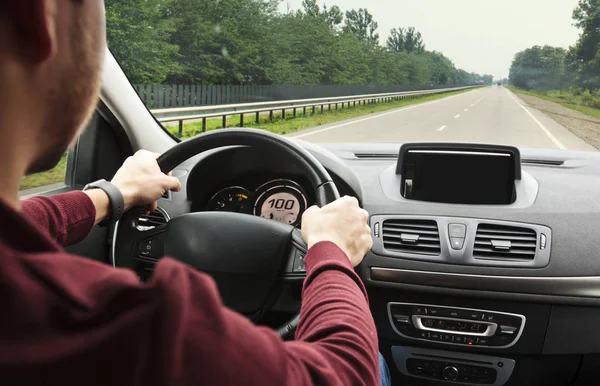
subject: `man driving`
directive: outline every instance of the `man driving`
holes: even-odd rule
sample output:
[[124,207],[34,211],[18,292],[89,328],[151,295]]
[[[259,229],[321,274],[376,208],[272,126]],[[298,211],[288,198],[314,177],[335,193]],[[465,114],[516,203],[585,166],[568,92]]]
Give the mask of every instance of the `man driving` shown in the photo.
[[211,278],[169,258],[161,259],[150,282],[143,284],[132,271],[112,267],[67,253],[62,247],[82,241],[95,225],[112,217],[117,197],[124,211],[136,206],[156,207],[156,201],[167,190],[181,190],[180,181],[160,171],[155,154],[141,150],[127,160],[110,182],[62,195],[19,200],[19,181],[24,175],[52,169],[91,117],[98,99],[103,58],[106,47],[103,1],[97,0],[8,0],[0,3],[0,118],[0,160],[4,165],[0,180],[0,293],[0,384],[115,385],[201,384],[206,385],[375,385],[388,381],[380,376],[377,334],[363,284],[354,271],[372,245],[366,213],[354,198],[345,197],[322,208],[310,207],[302,218],[302,235],[309,248],[305,261],[307,275],[303,288],[300,320],[295,341],[285,343],[273,330],[253,325],[249,320],[225,307]]

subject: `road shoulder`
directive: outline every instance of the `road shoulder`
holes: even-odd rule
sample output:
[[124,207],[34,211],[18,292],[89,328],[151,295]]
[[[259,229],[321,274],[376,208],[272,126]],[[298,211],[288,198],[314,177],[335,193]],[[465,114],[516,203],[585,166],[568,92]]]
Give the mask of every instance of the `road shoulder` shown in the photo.
[[524,105],[533,110],[544,114],[552,119],[578,137],[597,150],[600,149],[600,120],[590,116],[563,106],[557,103],[539,98],[534,96],[527,95],[516,92],[516,95],[523,101]]

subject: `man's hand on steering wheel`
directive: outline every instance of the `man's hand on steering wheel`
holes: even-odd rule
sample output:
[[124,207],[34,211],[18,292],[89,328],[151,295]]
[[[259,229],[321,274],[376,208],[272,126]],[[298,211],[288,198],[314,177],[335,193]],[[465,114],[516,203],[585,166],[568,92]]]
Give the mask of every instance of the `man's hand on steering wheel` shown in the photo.
[[125,212],[135,206],[148,206],[148,211],[154,211],[157,206],[157,201],[167,190],[176,191],[181,190],[181,183],[177,178],[164,174],[161,170],[156,160],[159,155],[145,150],[140,150],[126,160],[111,181],[121,192],[123,196],[125,205]]
[[360,263],[372,246],[371,230],[367,223],[368,219],[368,212],[360,208],[357,199],[353,197],[345,196],[321,208],[314,206],[305,211],[302,220],[302,235],[309,248],[321,241],[330,241],[334,243],[344,251],[350,260],[351,264],[355,267]]

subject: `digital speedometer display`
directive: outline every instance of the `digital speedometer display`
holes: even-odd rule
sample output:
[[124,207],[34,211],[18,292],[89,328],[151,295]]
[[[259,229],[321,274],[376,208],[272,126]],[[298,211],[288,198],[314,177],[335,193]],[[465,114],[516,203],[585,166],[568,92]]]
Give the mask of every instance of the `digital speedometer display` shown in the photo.
[[286,224],[297,225],[301,219],[301,215],[306,208],[307,204],[306,198],[300,187],[295,182],[288,180],[274,180],[260,187],[257,191],[257,199],[254,206],[254,214],[261,217],[278,221]]
[[260,216],[266,218],[289,224],[294,224],[297,222],[300,212],[300,202],[296,196],[287,192],[283,192],[279,193],[275,193],[267,198],[269,199],[262,204]]

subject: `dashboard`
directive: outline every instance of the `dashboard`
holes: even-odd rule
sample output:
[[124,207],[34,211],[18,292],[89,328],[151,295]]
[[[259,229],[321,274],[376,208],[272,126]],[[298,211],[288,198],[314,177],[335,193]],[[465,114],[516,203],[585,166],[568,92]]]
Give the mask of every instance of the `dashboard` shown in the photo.
[[[598,383],[594,372],[600,365],[600,265],[597,239],[600,225],[600,153],[539,149],[520,149],[522,178],[515,183],[516,198],[505,205],[425,202],[407,199],[401,191],[402,178],[395,173],[400,144],[312,144],[298,141],[321,162],[331,175],[341,194],[356,196],[369,214],[375,246],[357,269],[369,293],[369,301],[380,339],[380,349],[391,367],[393,378],[401,384],[430,385],[433,380],[451,382],[445,384],[534,385],[585,385]],[[315,203],[314,191],[298,168],[275,152],[241,147],[228,147],[204,153],[181,164],[174,172],[185,188],[158,203],[171,218],[192,211],[235,211],[298,225],[304,210]],[[299,285],[278,299],[276,309],[281,312],[295,312],[300,304]],[[514,251],[507,250],[507,241],[513,242]]]

